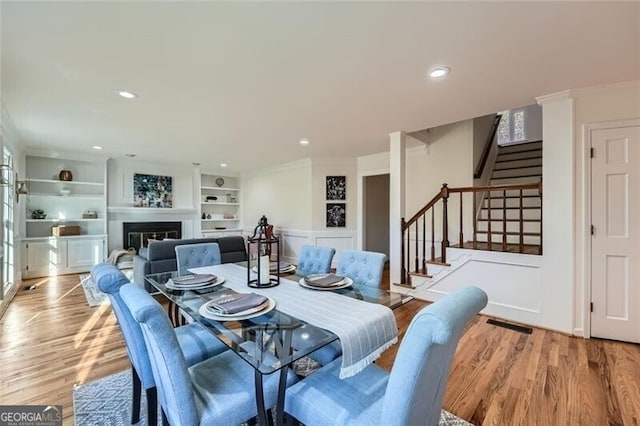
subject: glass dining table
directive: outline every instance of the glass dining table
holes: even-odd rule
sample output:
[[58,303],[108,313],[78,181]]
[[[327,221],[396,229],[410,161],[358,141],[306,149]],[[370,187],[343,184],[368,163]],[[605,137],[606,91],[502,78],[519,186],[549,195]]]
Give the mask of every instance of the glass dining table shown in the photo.
[[[177,271],[146,275],[145,280],[169,300],[168,313],[175,327],[184,324],[186,317],[203,325],[231,350],[247,362],[255,370],[255,386],[259,424],[270,424],[267,419],[267,410],[264,403],[263,376],[280,372],[276,412],[276,425],[284,424],[284,396],[286,389],[287,369],[296,361],[337,340],[337,336],[329,331],[306,322],[280,311],[276,308],[262,315],[248,319],[223,321],[211,319],[201,315],[199,309],[205,302],[237,293],[223,284],[205,292],[189,290],[174,290],[167,287],[169,280],[178,276]],[[402,304],[405,296],[378,288],[355,284],[350,287],[331,291],[348,297],[386,306],[392,309]],[[282,280],[298,281],[302,277],[294,273],[280,275]],[[246,268],[246,261],[238,264]]]

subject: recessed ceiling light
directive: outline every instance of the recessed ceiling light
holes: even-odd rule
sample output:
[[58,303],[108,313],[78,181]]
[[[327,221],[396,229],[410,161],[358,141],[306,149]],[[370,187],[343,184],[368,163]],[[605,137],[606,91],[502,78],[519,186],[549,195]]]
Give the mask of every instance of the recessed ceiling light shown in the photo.
[[124,98],[129,99],[134,99],[138,97],[138,95],[132,92],[126,91],[117,91],[118,95]]
[[432,78],[438,78],[446,76],[450,71],[450,68],[446,67],[436,67],[429,72],[429,76]]
[[132,158],[136,156],[136,154],[134,154],[128,153],[130,154],[126,154],[125,153],[126,157]]
[[91,147],[95,150],[102,150],[103,148],[102,146],[94,145],[96,146]]
[[227,164],[225,163],[220,163],[220,167],[227,167]]
[[305,146],[310,144],[310,141],[307,139],[301,139],[299,142],[299,144]]

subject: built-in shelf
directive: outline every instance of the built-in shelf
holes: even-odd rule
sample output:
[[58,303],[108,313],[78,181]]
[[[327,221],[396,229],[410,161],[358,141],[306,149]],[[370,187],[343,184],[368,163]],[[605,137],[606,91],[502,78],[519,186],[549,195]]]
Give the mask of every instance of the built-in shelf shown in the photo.
[[242,229],[238,228],[229,228],[225,229],[216,230],[218,229],[212,229],[202,230],[203,235],[204,234],[211,233],[232,232],[235,232],[242,231]]
[[30,237],[22,238],[22,241],[27,241],[50,240],[61,240],[84,239],[94,239],[105,238],[108,236],[104,234],[83,234],[85,235],[66,236],[58,237],[52,236],[34,237]]
[[104,220],[101,218],[95,218],[89,219],[75,218],[61,219],[57,218],[53,219],[46,218],[48,219],[26,219],[25,222],[34,222],[32,223],[39,222],[98,222]]
[[210,190],[229,191],[240,191],[240,189],[238,188],[233,188],[217,187],[205,186],[201,186],[201,189],[206,190]]
[[73,194],[64,195],[60,194],[42,193],[29,193],[27,197],[37,197],[60,198],[75,198],[94,199],[98,199],[102,200],[105,196],[98,194]]
[[64,181],[60,180],[46,179],[28,178],[29,183],[41,183],[64,184],[78,185],[97,186],[104,186],[104,183],[100,182],[96,182],[74,181]]
[[202,222],[209,222],[226,221],[238,221],[241,219],[226,219],[222,218],[224,219],[201,219]]
[[237,203],[218,202],[201,202],[202,205],[221,205],[234,206],[238,206],[241,204]]
[[114,206],[107,209],[109,213],[118,213],[147,214],[151,213],[160,214],[195,214],[199,211],[196,209],[174,208],[160,208],[138,207],[118,207]]

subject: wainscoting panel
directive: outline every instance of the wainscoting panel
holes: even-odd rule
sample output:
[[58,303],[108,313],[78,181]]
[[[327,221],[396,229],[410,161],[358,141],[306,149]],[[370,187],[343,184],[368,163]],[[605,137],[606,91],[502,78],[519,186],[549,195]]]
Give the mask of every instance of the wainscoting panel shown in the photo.
[[336,267],[337,254],[343,250],[356,248],[356,231],[314,231],[281,229],[276,229],[275,232],[281,236],[282,256],[285,261],[293,263],[297,262],[301,248],[305,245],[311,245],[332,247],[336,249],[336,256],[331,266]]
[[458,263],[454,261],[448,271],[444,271],[443,277],[434,276],[432,280],[424,280],[413,290],[406,291],[399,287],[394,288],[401,292],[410,294],[419,299],[430,301],[436,301],[458,288],[469,285],[474,285],[483,289],[489,295],[489,302],[483,313],[517,322],[534,325],[547,326],[544,322],[544,301],[542,291],[542,256],[454,249],[448,249],[448,258],[455,259],[459,258],[464,260]]

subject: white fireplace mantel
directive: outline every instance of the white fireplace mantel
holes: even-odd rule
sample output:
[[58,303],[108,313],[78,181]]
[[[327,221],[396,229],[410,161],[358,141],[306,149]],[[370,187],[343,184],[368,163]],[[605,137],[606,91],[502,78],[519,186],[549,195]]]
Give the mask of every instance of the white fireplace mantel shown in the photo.
[[198,210],[194,208],[160,208],[138,207],[126,207],[114,206],[107,209],[108,213],[133,214],[147,214],[151,213],[156,214],[184,214],[188,215],[197,214]]

